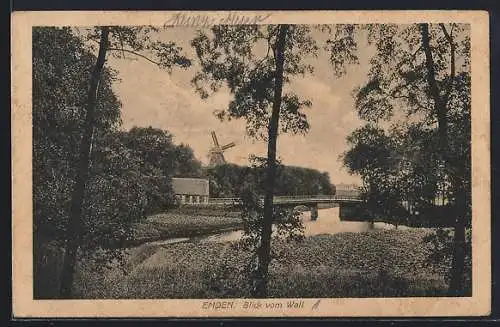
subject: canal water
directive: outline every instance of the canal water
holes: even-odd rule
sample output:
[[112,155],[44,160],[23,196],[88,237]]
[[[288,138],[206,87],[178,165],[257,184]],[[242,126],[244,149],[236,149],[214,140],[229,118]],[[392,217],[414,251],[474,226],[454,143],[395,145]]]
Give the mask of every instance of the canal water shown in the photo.
[[[317,221],[311,221],[311,212],[302,212],[301,216],[304,226],[304,236],[310,236],[324,234],[334,234],[346,232],[365,232],[381,230],[389,230],[396,229],[395,225],[379,222],[372,223],[368,222],[341,221],[339,217],[339,208],[320,209]],[[219,242],[238,241],[243,235],[243,230],[237,230],[208,236],[196,237],[195,239],[185,238],[177,238],[153,242],[150,244],[164,245],[182,242],[192,241],[196,241],[204,243],[209,242]],[[400,225],[396,228],[400,230],[407,229],[416,229],[416,228]]]
[[[318,219],[315,221],[311,221],[311,212],[303,212],[301,215],[305,229],[304,230],[305,237],[322,234],[334,234],[346,232],[365,232],[379,230],[390,230],[396,228],[394,225],[380,222],[371,223],[369,222],[341,221],[339,217],[339,209],[337,206],[336,208],[320,209]],[[230,232],[203,237],[200,241],[203,242],[219,242],[234,241],[239,239],[243,236],[243,231],[239,230]],[[413,229],[410,227],[398,225],[397,229]]]

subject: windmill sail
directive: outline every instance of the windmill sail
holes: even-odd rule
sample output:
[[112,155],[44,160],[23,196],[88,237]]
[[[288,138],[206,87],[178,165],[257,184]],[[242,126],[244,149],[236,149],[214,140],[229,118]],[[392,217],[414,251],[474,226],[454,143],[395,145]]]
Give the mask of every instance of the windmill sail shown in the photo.
[[235,143],[233,142],[230,143],[221,147],[222,150],[225,150],[231,148],[235,146]]
[[219,147],[219,145],[217,137],[214,131],[211,132],[211,133],[214,144],[215,147]]
[[219,165],[226,163],[226,161],[223,154],[224,151],[237,145],[233,142],[227,144],[223,146],[220,146],[216,135],[214,131],[211,131],[211,134],[214,145],[209,152],[210,166],[214,166]]

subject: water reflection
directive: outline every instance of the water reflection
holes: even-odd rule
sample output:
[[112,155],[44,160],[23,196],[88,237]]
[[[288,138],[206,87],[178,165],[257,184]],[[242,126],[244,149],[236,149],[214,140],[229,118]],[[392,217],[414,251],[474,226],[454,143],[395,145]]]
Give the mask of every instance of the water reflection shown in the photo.
[[[311,212],[302,212],[302,217],[305,229],[304,234],[306,236],[310,236],[322,234],[335,234],[345,232],[366,232],[376,230],[388,230],[397,228],[394,225],[380,222],[371,223],[369,222],[341,221],[339,217],[339,207],[335,208],[323,209],[319,210],[319,218],[315,221],[311,221]],[[221,242],[234,241],[240,239],[243,234],[242,230],[230,232],[206,237],[201,242]],[[399,225],[397,229],[409,229],[412,227],[403,226]]]

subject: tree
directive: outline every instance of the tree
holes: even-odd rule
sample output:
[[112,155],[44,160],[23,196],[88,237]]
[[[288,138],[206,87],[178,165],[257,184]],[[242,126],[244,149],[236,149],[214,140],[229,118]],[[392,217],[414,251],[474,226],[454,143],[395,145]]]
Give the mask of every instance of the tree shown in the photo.
[[[81,106],[86,100],[85,91],[89,86],[89,72],[94,64],[95,56],[85,49],[83,42],[72,34],[69,28],[38,27],[33,29],[33,179],[34,215],[34,246],[38,249],[34,252],[35,266],[35,295],[42,285],[39,281],[39,274],[43,261],[45,249],[49,242],[59,242],[66,239],[70,194],[75,172],[80,139],[82,135],[83,120]],[[120,123],[119,114],[120,102],[112,91],[111,84],[114,79],[114,72],[104,68],[100,85],[100,100],[96,108],[95,123],[101,133],[113,132]]]
[[276,177],[276,187],[275,191],[276,195],[331,195],[335,194],[334,187],[330,182],[330,179],[328,173],[309,168],[283,165],[280,165]]
[[441,154],[449,175],[455,188],[455,212],[456,218],[454,232],[454,251],[452,263],[452,270],[450,286],[450,295],[459,295],[463,292],[464,284],[464,280],[466,248],[465,231],[466,228],[467,194],[466,184],[459,171],[465,172],[466,168],[458,166],[451,160],[448,127],[448,105],[451,93],[455,82],[456,68],[455,58],[456,46],[453,36],[453,25],[449,33],[443,23],[439,25],[449,46],[450,56],[450,74],[444,79],[439,81],[440,86],[438,85],[437,74],[434,68],[435,62],[430,43],[429,24],[421,24],[422,45],[425,53],[425,62],[427,70],[427,78],[434,105],[434,110],[437,116],[440,146]]
[[[78,167],[74,184],[67,233],[67,243],[62,271],[61,296],[66,297],[71,296],[76,258],[78,249],[81,243],[80,229],[82,222],[81,216],[86,184],[88,180],[90,151],[95,127],[95,113],[98,100],[98,90],[108,51],[118,51],[118,56],[125,57],[125,53],[130,53],[141,57],[169,71],[175,65],[186,67],[190,65],[190,61],[180,54],[180,50],[174,43],[152,42],[148,36],[149,32],[157,30],[151,27],[112,27],[104,26],[94,29],[89,35],[90,40],[98,40],[98,54],[90,78],[88,93],[85,105],[86,109],[84,126],[79,151]],[[154,53],[158,59],[154,60],[140,53],[144,50],[148,50]]]
[[144,195],[149,199],[145,214],[152,214],[162,212],[172,207],[175,202],[175,196],[172,187],[171,179],[174,175],[175,153],[176,146],[173,144],[172,137],[168,132],[160,129],[134,127],[127,132],[120,133],[117,142],[128,149],[132,154],[141,159],[141,165],[138,169],[142,177],[148,181],[149,188],[144,190]]
[[90,151],[94,128],[94,114],[96,106],[98,85],[104,66],[105,57],[108,45],[109,27],[103,27],[99,48],[99,53],[91,77],[86,106],[86,115],[84,129],[80,146],[79,163],[75,180],[71,204],[69,224],[67,232],[67,244],[62,271],[61,295],[64,297],[71,295],[71,290],[73,283],[73,278],[78,248],[80,243],[81,216],[85,187],[88,177]]
[[98,250],[106,250],[111,255],[110,259],[121,258],[119,251],[113,251],[125,248],[130,240],[132,225],[147,215],[164,210],[173,205],[174,197],[169,179],[158,166],[151,165],[144,158],[141,153],[127,144],[128,132],[117,131],[94,138],[92,146],[89,174],[82,206],[82,222],[79,232],[81,240],[79,251],[91,256]]
[[[263,196],[265,192],[264,184],[265,178],[265,170],[260,167],[249,167],[226,163],[226,164],[211,167],[206,170],[206,177],[210,179],[211,184],[211,188],[210,192],[212,197],[241,197],[245,189],[252,188],[257,195]],[[314,169],[282,165],[279,165],[276,176],[275,195],[331,195],[335,193],[334,186],[330,183],[330,179],[328,173],[322,173]]]
[[[470,212],[470,202],[466,199],[470,193],[469,169],[470,165],[470,141],[467,137],[470,101],[469,71],[470,67],[470,43],[468,26],[456,24],[414,24],[405,26],[389,25],[374,25],[360,26],[368,31],[368,41],[376,47],[375,55],[372,59],[367,83],[357,90],[355,100],[358,113],[361,118],[374,123],[390,120],[398,107],[410,119],[420,120],[424,129],[437,129],[434,135],[438,145],[435,152],[438,162],[436,166],[443,167],[440,179],[449,181],[451,185],[449,199],[453,204],[453,213],[456,218],[455,224],[453,265],[451,271],[450,294],[455,295],[461,294],[464,284],[465,230]],[[450,135],[451,130],[463,132],[457,140],[461,147],[452,146]],[[467,119],[460,121],[451,121],[450,117],[457,114]],[[356,43],[352,39],[350,50],[355,51]],[[460,63],[455,57],[461,55]]]
[[176,159],[175,166],[173,170],[173,176],[180,177],[189,177],[198,178],[202,176],[202,165],[200,161],[196,158],[192,149],[188,145],[184,144],[180,144],[174,148],[173,157]]
[[[273,199],[277,166],[276,158],[277,140],[279,132],[290,132],[295,133],[306,132],[309,127],[306,116],[301,109],[311,106],[310,100],[300,100],[298,96],[286,88],[295,76],[312,72],[312,66],[305,63],[302,57],[310,55],[315,56],[317,47],[309,32],[309,27],[301,25],[244,25],[239,26],[215,26],[211,28],[210,33],[202,32],[192,41],[202,68],[195,76],[192,82],[203,99],[209,95],[206,85],[212,91],[217,91],[225,85],[234,97],[227,108],[216,111],[220,119],[245,118],[247,135],[267,140],[268,148],[265,163],[266,174],[263,216],[261,221],[256,276],[255,297],[265,297],[267,293],[268,268],[270,260],[271,233],[273,220]],[[266,55],[261,56],[257,55],[261,49]]]
[[[398,126],[398,125],[391,126],[388,132],[381,128],[369,123],[355,131],[347,138],[351,148],[343,154],[344,165],[349,168],[350,172],[358,174],[362,177],[364,185],[363,197],[365,198],[367,207],[372,216],[397,225],[401,223],[414,223],[407,219],[417,220],[419,217],[413,215],[414,212],[422,212],[428,207],[433,205],[436,197],[440,169],[434,140],[435,134],[432,130],[423,130],[420,124]],[[402,203],[406,203],[406,209],[402,208]]]
[[352,147],[344,155],[344,164],[348,167],[350,172],[361,175],[363,181],[364,191],[362,195],[366,203],[366,208],[372,217],[380,216],[389,218],[393,216],[393,210],[401,199],[402,192],[395,180],[398,179],[398,168],[393,158],[395,155],[395,145],[392,139],[381,129],[369,124],[354,131],[348,138],[348,142]]
[[248,184],[255,189],[258,194],[262,194],[260,185],[261,179],[260,173],[253,170],[252,168],[229,163],[218,165],[205,169],[206,176],[210,181],[210,193],[212,197],[240,197],[242,193],[242,189]]
[[197,160],[192,149],[188,145],[182,144],[177,145],[173,143],[173,137],[168,131],[150,127],[134,127],[124,134],[123,142],[126,146],[133,150],[144,159],[147,165],[155,167],[160,167],[165,176],[176,177],[201,177],[201,162]]

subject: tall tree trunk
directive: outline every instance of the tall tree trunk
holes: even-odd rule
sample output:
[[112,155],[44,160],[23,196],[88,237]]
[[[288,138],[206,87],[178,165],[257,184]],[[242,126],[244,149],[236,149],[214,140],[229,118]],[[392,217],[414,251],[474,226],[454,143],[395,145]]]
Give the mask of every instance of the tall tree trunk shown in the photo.
[[276,152],[279,121],[280,110],[282,98],[284,56],[285,44],[288,25],[280,25],[279,32],[275,46],[275,51],[276,67],[274,83],[274,95],[272,113],[268,126],[268,142],[267,171],[265,189],[263,226],[261,236],[261,244],[258,253],[257,282],[255,292],[255,296],[259,298],[267,297],[268,268],[270,261],[270,252],[273,216],[273,202],[275,183],[276,169]]
[[422,44],[426,58],[427,78],[431,95],[434,101],[434,109],[436,113],[438,122],[439,143],[443,158],[446,164],[448,163],[448,147],[446,103],[443,103],[443,99],[440,94],[435,75],[434,63],[429,37],[428,24],[421,24]]
[[446,31],[443,24],[441,27],[451,45],[451,67],[450,80],[447,92],[442,96],[436,81],[436,75],[434,67],[434,62],[430,45],[428,24],[420,24],[421,29],[422,43],[426,59],[427,78],[431,94],[434,101],[434,109],[437,115],[438,124],[439,142],[442,157],[445,164],[446,170],[450,176],[457,191],[455,195],[454,208],[452,212],[455,216],[452,265],[451,272],[451,279],[449,287],[449,295],[456,296],[461,294],[463,290],[463,286],[465,266],[465,217],[466,213],[465,198],[466,195],[461,184],[450,158],[448,137],[447,104],[455,72],[454,45],[450,35]]
[[94,129],[94,122],[97,100],[97,95],[98,87],[104,65],[108,44],[109,27],[102,27],[98,56],[91,77],[87,101],[87,108],[84,125],[84,129],[79,150],[79,159],[71,203],[70,214],[67,231],[66,242],[66,247],[63,264],[60,294],[61,298],[69,298],[72,294],[73,283],[77,253],[80,245],[81,235],[81,215],[86,183],[88,178],[90,153]]

